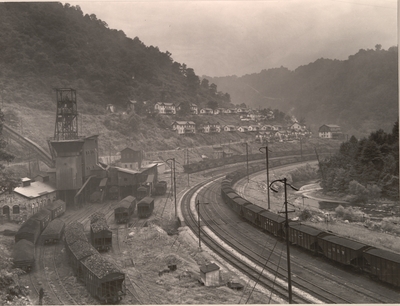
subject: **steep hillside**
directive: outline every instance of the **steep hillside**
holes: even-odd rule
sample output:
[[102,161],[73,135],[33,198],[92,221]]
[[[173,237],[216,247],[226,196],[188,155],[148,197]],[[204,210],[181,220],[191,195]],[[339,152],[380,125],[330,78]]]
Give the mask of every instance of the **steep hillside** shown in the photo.
[[149,101],[155,102],[194,103],[203,106],[212,101],[221,105],[229,103],[229,95],[219,92],[214,84],[202,83],[193,70],[185,65],[174,61],[170,52],[160,52],[156,46],[145,46],[138,37],[130,39],[120,30],[109,29],[106,22],[98,19],[94,14],[84,15],[79,6],[71,6],[67,4],[43,2],[17,3],[0,3],[0,67],[0,86],[2,98],[5,102],[43,109],[50,108],[55,94],[52,88],[73,88],[80,92],[80,108],[93,113],[101,113],[110,102],[123,110],[131,99],[138,102]]
[[375,49],[361,50],[344,61],[325,59],[319,59],[314,62],[291,71],[283,67],[265,70],[260,72],[240,77],[233,76],[216,78],[206,77],[209,81],[214,83],[222,90],[229,92],[233,103],[245,103],[249,106],[279,108],[283,111],[291,113],[300,118],[304,118],[314,131],[321,125],[327,123],[340,125],[346,134],[358,136],[365,136],[380,127],[389,132],[393,124],[397,119],[398,115],[398,47],[392,47],[384,51],[378,44]]

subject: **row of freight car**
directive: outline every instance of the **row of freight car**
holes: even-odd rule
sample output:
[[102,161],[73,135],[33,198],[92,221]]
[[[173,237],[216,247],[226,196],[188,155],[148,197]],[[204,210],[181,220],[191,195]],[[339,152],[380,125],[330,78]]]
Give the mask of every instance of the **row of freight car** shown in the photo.
[[57,218],[65,213],[66,205],[64,201],[60,200],[56,200],[32,216],[25,222],[23,224],[15,235],[15,244],[13,250],[13,261],[14,267],[22,269],[26,271],[30,271],[34,265],[34,257],[35,245],[40,239],[43,244],[52,243],[56,243],[61,239],[64,229],[64,222]]
[[133,215],[137,206],[137,214],[139,218],[146,218],[150,217],[154,209],[154,198],[150,197],[143,197],[137,204],[136,198],[132,196],[127,196],[118,203],[114,210],[114,218],[116,223],[128,223]]
[[[65,240],[66,252],[71,266],[78,279],[83,283],[90,294],[102,303],[111,304],[115,304],[119,302],[125,294],[125,274],[122,272],[112,263],[99,254],[95,247],[89,242],[84,231],[84,226],[80,223],[74,222],[66,226],[65,233]],[[102,215],[92,216],[92,225],[102,221]]]
[[[396,287],[400,287],[400,255],[389,251],[373,247],[360,242],[355,241],[294,221],[290,221],[288,225],[285,218],[253,204],[240,196],[232,188],[233,183],[246,176],[247,170],[242,170],[227,175],[221,184],[221,195],[225,203],[236,213],[242,218],[259,228],[282,239],[286,239],[286,230],[289,229],[289,241],[293,244],[310,252],[315,255],[324,257],[341,265],[354,268],[357,270],[362,271],[374,278]],[[254,167],[252,172],[256,172],[258,167]]]

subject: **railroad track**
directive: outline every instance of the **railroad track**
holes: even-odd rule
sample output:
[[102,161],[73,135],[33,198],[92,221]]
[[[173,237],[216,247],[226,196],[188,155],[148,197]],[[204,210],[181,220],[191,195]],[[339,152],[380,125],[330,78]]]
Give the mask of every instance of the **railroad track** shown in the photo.
[[[332,296],[332,302],[339,303],[386,303],[397,303],[398,301],[390,298],[384,293],[375,290],[372,291],[356,283],[357,278],[361,275],[356,271],[346,271],[346,273],[351,273],[355,281],[349,282],[349,275],[329,274],[327,273],[326,269],[322,269],[317,266],[309,264],[309,257],[305,260],[298,256],[291,266],[306,275],[312,275],[315,277],[320,277],[320,281],[317,283],[312,283],[300,275],[296,275],[296,283],[299,288],[305,291],[312,287],[314,290],[312,295],[322,297],[328,294]],[[228,220],[231,216],[224,218],[221,214],[224,210],[213,211],[213,216],[219,216],[223,219]],[[325,289],[326,287],[335,288],[335,291],[341,291],[340,295],[335,293],[330,290]],[[247,239],[255,239],[254,230],[251,234],[247,235]],[[246,179],[242,179],[236,183],[239,187]],[[349,288],[352,288],[347,297],[343,292],[348,291]],[[328,264],[321,258],[319,264]],[[257,243],[261,246],[265,240],[263,239]],[[292,246],[293,251],[299,251],[295,246]],[[318,259],[311,256],[311,254],[305,254],[316,260]],[[342,269],[339,265],[338,273]],[[213,193],[219,190],[219,186]],[[270,235],[262,235],[263,238]],[[301,252],[306,253],[303,249]]]
[[[310,268],[308,261],[301,264],[297,264],[298,270],[306,274],[316,275],[321,278],[321,283],[311,282],[304,278],[299,273],[295,275],[293,283],[296,288],[293,293],[298,289],[299,290],[309,294],[313,297],[311,301],[320,300],[326,303],[358,303],[361,301],[368,303],[394,303],[398,302],[383,295],[355,285],[349,291],[349,280],[337,277],[333,277],[317,268]],[[202,225],[206,225],[211,228],[215,228],[216,234],[221,237],[230,247],[235,248],[242,243],[237,240],[235,235],[229,234],[224,230],[220,230],[228,227],[229,220],[236,216],[232,211],[229,217],[223,216],[222,213],[211,205],[204,205],[202,208]],[[244,222],[237,219],[232,226],[235,233],[241,233],[246,231],[238,225]],[[198,231],[197,221],[189,210],[186,214],[191,217],[192,229],[197,234]],[[281,279],[285,281],[287,273],[285,260],[279,269]],[[249,225],[250,229],[247,234],[245,241],[250,241],[254,239],[254,232],[256,229]],[[202,229],[201,233],[203,242],[208,245],[206,238],[210,236]],[[264,236],[258,243],[265,248],[265,235],[258,230],[259,234]],[[265,266],[265,259],[253,259],[254,262],[258,262],[259,266]],[[335,292],[338,287],[342,288],[341,292],[347,292],[343,295],[334,293],[331,288],[335,288]],[[238,251],[243,253],[252,248],[249,246],[243,247]],[[218,187],[210,193],[215,194],[221,193]],[[210,198],[210,196],[201,195],[200,198]],[[276,270],[276,264],[275,267],[270,267],[272,272]],[[216,197],[210,202],[217,202]],[[274,238],[270,242],[273,246]],[[251,254],[246,257],[255,257]],[[311,302],[306,299],[306,304]],[[189,220],[185,215],[185,221]],[[265,252],[271,252],[271,248]],[[212,207],[207,212],[208,207]],[[182,211],[187,210],[184,207]],[[188,198],[184,202],[188,202]],[[277,261],[276,257],[273,261]],[[295,302],[299,302],[294,299]],[[229,212],[230,210],[226,207]]]
[[[219,256],[227,262],[243,273],[249,276],[249,278],[268,289],[275,295],[286,300],[287,296],[287,288],[281,284],[277,283],[262,275],[258,270],[254,268],[254,264],[245,261],[241,258],[236,257],[233,253],[226,249],[221,247],[219,244],[214,241],[213,237],[210,236],[208,232],[202,229],[201,232],[202,238],[202,242],[206,245]],[[182,212],[187,226],[195,232],[198,230],[197,223],[197,217],[192,211],[189,205],[183,205]],[[296,295],[293,296],[293,302],[301,304],[307,304],[311,302],[302,296]],[[182,203],[189,203],[195,194],[194,188],[184,195]],[[206,186],[206,183],[200,183],[198,187]]]
[[[47,278],[51,281],[50,286],[55,285],[53,286],[61,289],[59,290],[53,290],[62,304],[67,305],[78,304],[65,287],[61,278],[58,272],[57,265],[59,264],[57,259],[61,253],[61,248],[59,244],[55,244],[50,246],[43,246],[43,259],[44,263],[43,264],[47,263],[48,264],[47,268],[45,265],[45,271]],[[53,271],[49,271],[51,266],[52,270]],[[50,262],[52,263],[50,266]],[[47,251],[50,250],[50,252]]]
[[[255,250],[253,240],[254,238],[252,228],[240,227],[240,219],[232,219],[237,216],[231,214],[224,216],[224,209],[219,209],[218,205],[214,205],[215,200],[203,210],[204,224],[213,231],[216,235],[230,246],[236,249],[243,254],[254,263],[260,267],[263,267],[265,273],[269,273],[271,279],[278,280],[283,280],[282,284],[283,288],[287,289],[287,269],[286,256],[281,255],[287,251],[282,251],[279,256],[275,251],[278,244],[280,250],[286,249],[281,242],[279,243],[273,239],[267,243],[264,241],[258,244],[259,248]],[[341,297],[333,292],[326,290],[317,284],[313,284],[296,274],[292,289],[294,293],[298,292],[298,295],[305,296],[309,295],[308,303],[322,302],[325,303],[340,303],[342,304],[351,303],[351,301]],[[233,234],[231,226],[227,223],[231,220],[236,228],[236,235]],[[218,223],[213,220],[220,220]],[[309,287],[313,287],[311,292]],[[213,194],[217,191],[211,191]],[[220,226],[221,222],[224,226]]]

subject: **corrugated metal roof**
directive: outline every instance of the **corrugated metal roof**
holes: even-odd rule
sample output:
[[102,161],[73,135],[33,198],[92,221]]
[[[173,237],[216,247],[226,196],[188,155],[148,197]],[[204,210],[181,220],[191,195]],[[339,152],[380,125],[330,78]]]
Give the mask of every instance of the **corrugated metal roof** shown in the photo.
[[117,171],[126,173],[131,174],[137,174],[141,172],[137,171],[124,168],[119,167],[115,167],[115,168]]
[[365,252],[365,253],[370,254],[377,257],[384,258],[384,259],[398,263],[400,263],[400,254],[395,253],[385,250],[374,248],[373,248],[366,251]]
[[200,271],[204,273],[206,273],[218,270],[220,269],[220,267],[214,263],[210,263],[212,264],[205,265],[201,267],[200,266]]
[[49,184],[48,183],[38,182],[31,182],[30,186],[20,187],[16,187],[13,191],[27,198],[36,198],[41,196],[45,194],[52,193],[56,191],[56,189]]

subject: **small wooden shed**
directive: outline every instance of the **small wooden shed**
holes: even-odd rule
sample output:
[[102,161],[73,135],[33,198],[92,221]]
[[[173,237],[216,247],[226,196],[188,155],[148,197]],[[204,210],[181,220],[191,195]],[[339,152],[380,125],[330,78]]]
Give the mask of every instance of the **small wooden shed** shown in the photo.
[[212,263],[200,267],[200,278],[202,283],[206,286],[219,286],[220,284],[220,267],[214,263]]

